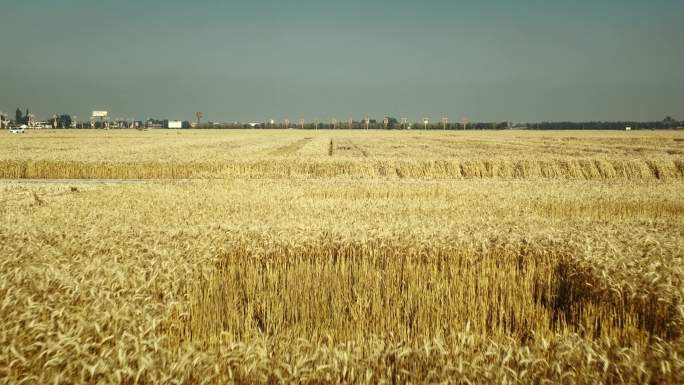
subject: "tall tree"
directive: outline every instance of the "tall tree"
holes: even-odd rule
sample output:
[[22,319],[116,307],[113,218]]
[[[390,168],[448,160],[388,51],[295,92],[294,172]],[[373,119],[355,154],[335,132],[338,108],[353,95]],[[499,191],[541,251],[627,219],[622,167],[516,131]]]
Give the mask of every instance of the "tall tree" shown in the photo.
[[15,123],[18,124],[22,124],[23,122],[23,116],[21,111],[18,107],[15,112]]
[[72,119],[70,115],[66,114],[63,114],[58,117],[57,124],[57,126],[61,128],[70,128],[72,124]]
[[387,121],[387,127],[388,129],[392,129],[396,127],[398,125],[398,121],[396,118],[387,116],[389,117],[386,117]]

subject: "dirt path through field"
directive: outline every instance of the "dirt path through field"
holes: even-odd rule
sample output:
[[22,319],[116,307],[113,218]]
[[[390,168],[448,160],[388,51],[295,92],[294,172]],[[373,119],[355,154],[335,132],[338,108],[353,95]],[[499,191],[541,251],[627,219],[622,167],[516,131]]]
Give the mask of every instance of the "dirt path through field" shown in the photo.
[[281,147],[277,148],[269,154],[278,156],[291,155],[296,155],[300,149],[302,149],[306,144],[310,142],[313,138],[307,137],[293,142]]

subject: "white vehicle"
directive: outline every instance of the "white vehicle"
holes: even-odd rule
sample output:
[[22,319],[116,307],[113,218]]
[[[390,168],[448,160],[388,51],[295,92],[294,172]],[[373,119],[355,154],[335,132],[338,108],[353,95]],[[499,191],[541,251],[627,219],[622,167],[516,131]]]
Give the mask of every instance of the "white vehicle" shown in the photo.
[[10,128],[9,132],[15,134],[21,134],[25,133],[25,129],[26,127],[27,126],[23,125],[22,126]]

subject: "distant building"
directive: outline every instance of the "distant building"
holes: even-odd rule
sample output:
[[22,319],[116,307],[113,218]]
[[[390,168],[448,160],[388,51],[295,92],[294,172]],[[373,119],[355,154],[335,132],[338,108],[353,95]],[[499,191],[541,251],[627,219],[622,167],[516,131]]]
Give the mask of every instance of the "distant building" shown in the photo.
[[173,129],[178,129],[183,128],[183,122],[179,120],[169,120],[167,123],[166,128]]

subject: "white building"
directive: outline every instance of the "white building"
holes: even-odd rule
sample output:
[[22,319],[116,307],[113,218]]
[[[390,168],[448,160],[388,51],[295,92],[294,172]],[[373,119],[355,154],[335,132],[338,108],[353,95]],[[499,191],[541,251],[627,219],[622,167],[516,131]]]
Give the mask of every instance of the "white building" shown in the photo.
[[167,128],[172,129],[181,129],[183,125],[182,124],[183,122],[179,120],[169,120],[167,126]]

